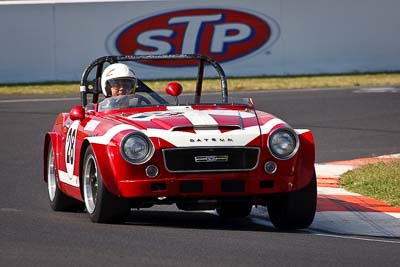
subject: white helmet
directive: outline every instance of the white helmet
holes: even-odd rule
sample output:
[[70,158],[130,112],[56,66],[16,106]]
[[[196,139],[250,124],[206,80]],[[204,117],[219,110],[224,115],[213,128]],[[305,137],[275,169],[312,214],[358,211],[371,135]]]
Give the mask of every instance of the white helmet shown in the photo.
[[135,74],[132,69],[130,69],[127,65],[120,63],[116,63],[110,65],[103,71],[101,79],[101,86],[103,94],[107,97],[111,97],[111,87],[110,82],[114,81],[112,80],[117,80],[126,79],[132,83],[132,89],[135,89],[136,87],[137,78]]

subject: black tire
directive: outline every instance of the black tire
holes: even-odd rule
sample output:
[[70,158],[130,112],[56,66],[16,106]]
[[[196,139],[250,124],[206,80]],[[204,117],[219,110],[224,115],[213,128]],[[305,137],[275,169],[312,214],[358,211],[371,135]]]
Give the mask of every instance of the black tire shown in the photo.
[[48,195],[51,208],[55,211],[83,211],[84,207],[83,203],[79,201],[69,197],[60,190],[56,174],[56,169],[54,153],[53,147],[50,141],[47,156],[47,183]]
[[91,221],[98,223],[119,223],[124,222],[130,211],[130,205],[129,200],[118,197],[109,192],[104,185],[102,179],[100,172],[98,170],[97,162],[90,145],[85,152],[82,170],[82,182],[85,205]]
[[221,204],[216,210],[219,216],[223,218],[244,218],[248,216],[251,212],[252,208],[252,204],[250,203],[244,202],[240,202],[234,203],[236,202],[228,203],[230,202],[226,203],[221,203]]
[[314,219],[317,202],[317,185],[315,171],[310,183],[304,188],[298,191],[284,194],[279,194],[272,197],[267,204],[269,216],[272,223],[278,230],[293,230],[306,228],[310,226]]

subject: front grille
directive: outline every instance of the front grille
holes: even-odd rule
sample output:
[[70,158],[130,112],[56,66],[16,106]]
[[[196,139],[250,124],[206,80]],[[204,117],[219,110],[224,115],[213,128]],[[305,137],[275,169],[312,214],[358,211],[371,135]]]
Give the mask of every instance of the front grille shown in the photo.
[[258,163],[260,149],[257,147],[204,147],[200,148],[182,148],[164,149],[163,152],[164,162],[168,171],[173,172],[204,172],[227,171],[249,171],[255,169]]

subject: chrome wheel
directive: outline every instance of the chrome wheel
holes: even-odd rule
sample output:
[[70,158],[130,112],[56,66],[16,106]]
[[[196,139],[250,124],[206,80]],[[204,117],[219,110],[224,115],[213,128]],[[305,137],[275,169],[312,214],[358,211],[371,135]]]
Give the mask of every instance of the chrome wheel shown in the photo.
[[109,192],[103,183],[102,177],[95,156],[91,147],[89,146],[85,153],[82,171],[82,178],[83,192],[86,209],[92,221],[98,223],[116,223],[123,222],[126,218],[130,211],[130,203],[128,199],[121,198]]
[[94,154],[89,154],[85,161],[83,172],[84,199],[87,211],[91,214],[93,213],[96,207],[97,196],[98,192],[98,188],[99,180],[97,166],[96,161],[93,155]]
[[47,166],[45,174],[46,175],[47,185],[49,200],[51,208],[55,211],[79,211],[83,210],[83,205],[80,201],[76,200],[65,194],[61,191],[59,181],[58,183],[57,178],[56,153],[54,151],[54,147],[50,141],[49,145],[46,162]]
[[54,159],[54,153],[52,145],[50,145],[49,148],[48,158],[47,167],[47,174],[48,192],[50,201],[54,201],[56,192],[56,186],[57,188],[56,181],[56,173]]

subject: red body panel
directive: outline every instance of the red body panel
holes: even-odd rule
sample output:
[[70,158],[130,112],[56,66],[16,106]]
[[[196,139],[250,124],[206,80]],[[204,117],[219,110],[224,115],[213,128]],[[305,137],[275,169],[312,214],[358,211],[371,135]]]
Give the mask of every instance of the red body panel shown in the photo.
[[[261,196],[279,192],[288,192],[301,189],[309,183],[314,172],[315,155],[313,138],[311,132],[307,130],[299,132],[300,147],[295,156],[288,160],[278,160],[272,156],[267,146],[268,137],[271,131],[280,127],[289,127],[286,123],[269,114],[238,106],[219,107],[211,106],[192,106],[189,115],[180,109],[167,109],[166,107],[138,108],[131,110],[111,111],[87,114],[85,119],[72,121],[67,113],[59,114],[52,131],[46,137],[44,152],[45,160],[48,149],[48,144],[52,142],[55,153],[58,182],[61,190],[71,197],[82,200],[81,189],[81,166],[86,143],[92,147],[104,183],[107,189],[115,195],[130,198],[159,197],[191,197],[204,198],[242,196]],[[251,171],[219,172],[178,173],[169,172],[165,167],[162,149],[178,147],[178,143],[183,147],[193,146],[220,147],[226,146],[226,142],[232,142],[232,146],[260,147],[260,153],[257,167]],[[132,165],[122,157],[119,146],[123,137],[133,131],[140,131],[150,137],[156,151],[149,161],[141,165]],[[222,189],[223,181],[242,181],[245,189],[240,192],[228,192]],[[202,187],[201,192],[182,192],[181,181],[201,181]],[[268,161],[274,161],[277,165],[277,172],[268,175],[264,170],[264,164]],[[145,168],[150,165],[158,166],[159,174],[154,178],[146,177]],[[202,130],[192,121],[196,120],[204,124],[207,118],[212,122],[213,131]],[[164,184],[158,191],[157,184]],[[200,115],[204,115],[205,119],[201,120]]]

